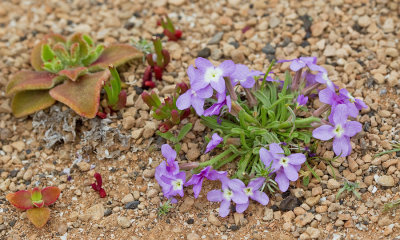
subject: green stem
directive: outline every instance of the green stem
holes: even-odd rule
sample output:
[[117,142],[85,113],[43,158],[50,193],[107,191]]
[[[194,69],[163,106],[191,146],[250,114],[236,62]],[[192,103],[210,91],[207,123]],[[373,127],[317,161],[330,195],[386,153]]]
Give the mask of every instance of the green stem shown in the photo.
[[226,150],[220,154],[209,160],[210,161],[203,162],[199,164],[199,168],[204,168],[204,167],[216,164],[216,163],[226,156],[231,153],[231,149],[228,149]]
[[266,74],[265,74],[262,82],[261,89],[263,89],[266,81],[266,79],[274,64],[275,64],[275,60],[273,60],[267,70]]
[[244,155],[239,163],[239,166],[237,171],[235,175],[238,178],[242,178],[245,171],[250,161],[252,154],[252,152],[248,152],[245,156]]
[[230,157],[223,160],[215,165],[213,165],[213,169],[217,170],[218,169],[224,165],[232,161],[237,157],[240,155],[238,154],[234,154],[230,156]]
[[[308,125],[314,122],[319,122],[320,120],[319,118],[313,117],[308,117],[308,118],[296,120],[294,123],[295,126],[300,127],[305,126],[303,125]],[[275,129],[288,128],[293,126],[293,122],[284,122],[282,123],[268,128],[272,129]]]

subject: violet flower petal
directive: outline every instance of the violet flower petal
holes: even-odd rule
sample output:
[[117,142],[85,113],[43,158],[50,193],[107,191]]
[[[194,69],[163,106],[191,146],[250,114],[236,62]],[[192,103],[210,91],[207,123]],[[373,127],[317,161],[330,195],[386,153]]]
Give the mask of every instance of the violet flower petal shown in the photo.
[[333,141],[333,149],[336,155],[339,156],[344,157],[349,156],[352,150],[350,140],[350,138],[345,136],[341,136],[343,137],[336,137]]
[[284,168],[284,172],[287,178],[291,181],[296,181],[298,178],[298,173],[294,167],[290,164],[289,164],[285,167]]
[[286,192],[288,190],[289,186],[289,180],[286,176],[284,172],[282,170],[278,172],[277,173],[275,179],[279,187],[279,188],[282,192]]
[[362,131],[362,124],[358,122],[354,121],[348,121],[344,126],[344,135],[349,137],[353,137],[355,135],[359,132]]
[[251,198],[250,199],[254,200],[265,206],[266,205],[268,204],[269,200],[269,198],[267,194],[263,192],[259,191],[254,191],[253,195],[249,197]]
[[249,205],[249,200],[247,203],[241,204],[236,204],[236,208],[235,208],[237,213],[242,213],[247,209]]
[[215,133],[212,136],[212,138],[206,147],[206,149],[205,154],[212,150],[217,146],[223,141],[223,138],[218,135],[219,134]]
[[314,138],[325,141],[332,139],[335,135],[334,131],[334,127],[333,127],[329,125],[323,125],[313,130],[312,135]]

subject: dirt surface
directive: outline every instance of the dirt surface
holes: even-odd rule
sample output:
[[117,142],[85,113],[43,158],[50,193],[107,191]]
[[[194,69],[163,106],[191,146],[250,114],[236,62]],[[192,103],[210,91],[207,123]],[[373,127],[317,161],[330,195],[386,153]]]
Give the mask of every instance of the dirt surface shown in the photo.
[[[400,154],[393,153],[374,158],[375,154],[391,149],[391,141],[399,141],[400,121],[400,61],[399,56],[400,42],[400,0],[264,1],[159,0],[149,1],[142,0],[40,1],[7,0],[0,2],[0,239],[269,239],[400,239],[400,209],[382,213],[383,204],[399,198]],[[166,12],[183,32],[183,39],[177,42],[164,42],[164,47],[170,51],[172,59],[162,82],[157,82],[157,89],[163,96],[171,93],[176,82],[187,81],[186,70],[198,55],[219,62],[227,58],[264,72],[272,59],[289,59],[302,56],[317,56],[319,64],[327,68],[331,79],[341,87],[345,87],[356,97],[362,98],[369,106],[359,118],[364,130],[352,140],[353,152],[348,158],[340,158],[332,164],[336,174],[336,181],[325,162],[315,162],[315,168],[323,181],[312,180],[308,187],[293,183],[287,194],[276,193],[266,208],[254,202],[244,214],[232,213],[226,218],[218,217],[218,204],[207,202],[206,192],[219,186],[207,181],[198,199],[194,199],[192,190],[188,188],[184,197],[165,216],[157,217],[159,205],[165,201],[154,178],[154,169],[163,159],[159,151],[163,139],[154,134],[158,123],[149,114],[148,108],[141,100],[141,79],[145,66],[136,64],[126,67],[121,75],[128,86],[128,107],[109,120],[83,120],[61,104],[26,118],[16,120],[10,112],[10,98],[5,95],[5,87],[13,74],[22,69],[31,69],[29,58],[33,46],[47,33],[52,32],[69,35],[75,32],[83,32],[106,44],[117,42],[127,43],[132,39],[147,38],[163,31],[156,23],[160,15]],[[59,186],[62,190],[61,198],[51,207],[51,218],[44,228],[36,230],[26,217],[26,213],[17,210],[5,200],[6,193],[38,186],[51,186]],[[194,115],[187,120],[194,124],[194,130],[185,137],[179,162],[209,160],[210,154],[202,155],[205,148],[204,138],[209,132]],[[342,194],[338,201],[335,196],[345,179],[359,183],[360,201],[350,194]],[[94,171],[102,174],[107,197],[102,199],[89,185],[94,182]],[[297,198],[298,204],[289,211],[281,210],[282,199]],[[318,155],[327,158],[334,157],[329,142],[318,149]],[[277,75],[287,69],[288,63],[274,69]]]

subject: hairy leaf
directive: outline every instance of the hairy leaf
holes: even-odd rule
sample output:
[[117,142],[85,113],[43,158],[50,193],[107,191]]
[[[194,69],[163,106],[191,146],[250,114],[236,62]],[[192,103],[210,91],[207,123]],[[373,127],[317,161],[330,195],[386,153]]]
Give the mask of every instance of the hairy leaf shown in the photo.
[[94,62],[90,65],[90,70],[102,69],[106,68],[111,64],[115,67],[117,67],[129,61],[134,59],[138,59],[142,58],[143,54],[138,50],[132,46],[124,44],[116,44],[109,47],[105,48],[100,57]]
[[76,67],[76,68],[60,70],[62,71],[58,72],[58,75],[67,77],[68,78],[73,81],[76,81],[78,77],[79,77],[87,73],[88,71],[89,70],[85,67]]
[[38,228],[42,228],[47,222],[50,216],[50,212],[49,208],[45,207],[41,207],[43,208],[34,208],[27,210],[27,218]]
[[22,190],[15,193],[10,193],[6,195],[6,198],[11,204],[20,209],[24,209],[24,210],[28,209],[33,208],[33,205],[31,199],[31,191],[23,190]]
[[49,89],[53,87],[54,85],[62,80],[61,78],[54,74],[42,71],[43,72],[25,71],[20,71],[13,77],[7,86],[6,90],[7,94],[12,94],[16,92],[27,90],[34,90]]
[[44,202],[45,205],[48,206],[54,203],[58,198],[61,192],[61,190],[57,187],[47,187],[43,189],[42,188],[41,195],[42,193],[42,198]]
[[49,107],[55,103],[55,101],[49,94],[48,90],[31,90],[27,91],[23,91],[16,93],[12,101],[11,106],[13,114],[18,118],[31,114],[35,112]]
[[84,75],[78,78],[76,82],[70,81],[66,81],[65,83],[61,84],[50,90],[50,95],[55,99],[65,104],[75,111],[79,115],[89,118],[94,118],[98,110],[100,99],[100,92],[103,85],[105,81],[109,78],[110,74],[108,70],[103,71]]

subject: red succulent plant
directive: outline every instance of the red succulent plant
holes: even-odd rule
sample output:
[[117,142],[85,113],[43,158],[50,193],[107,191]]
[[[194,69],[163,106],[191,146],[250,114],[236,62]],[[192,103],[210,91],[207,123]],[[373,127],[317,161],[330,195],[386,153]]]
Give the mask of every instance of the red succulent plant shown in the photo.
[[36,227],[40,228],[44,226],[47,222],[50,216],[50,211],[48,206],[54,203],[58,198],[61,192],[61,190],[57,187],[47,187],[41,190],[39,188],[35,188],[31,190],[22,190],[15,193],[10,193],[6,195],[6,199],[13,205],[18,208],[23,210],[27,210],[27,217]]
[[11,105],[12,111],[16,117],[22,117],[51,106],[57,101],[64,103],[72,109],[78,114],[84,117],[91,118],[95,117],[99,107],[101,90],[106,82],[110,80],[110,71],[106,68],[110,65],[117,67],[133,59],[139,59],[143,56],[141,52],[132,46],[124,44],[115,44],[108,47],[101,45],[95,45],[93,41],[89,36],[77,33],[67,39],[58,34],[48,34],[34,48],[31,55],[31,65],[37,71],[20,71],[14,75],[8,85],[6,90],[8,95],[14,95]]

